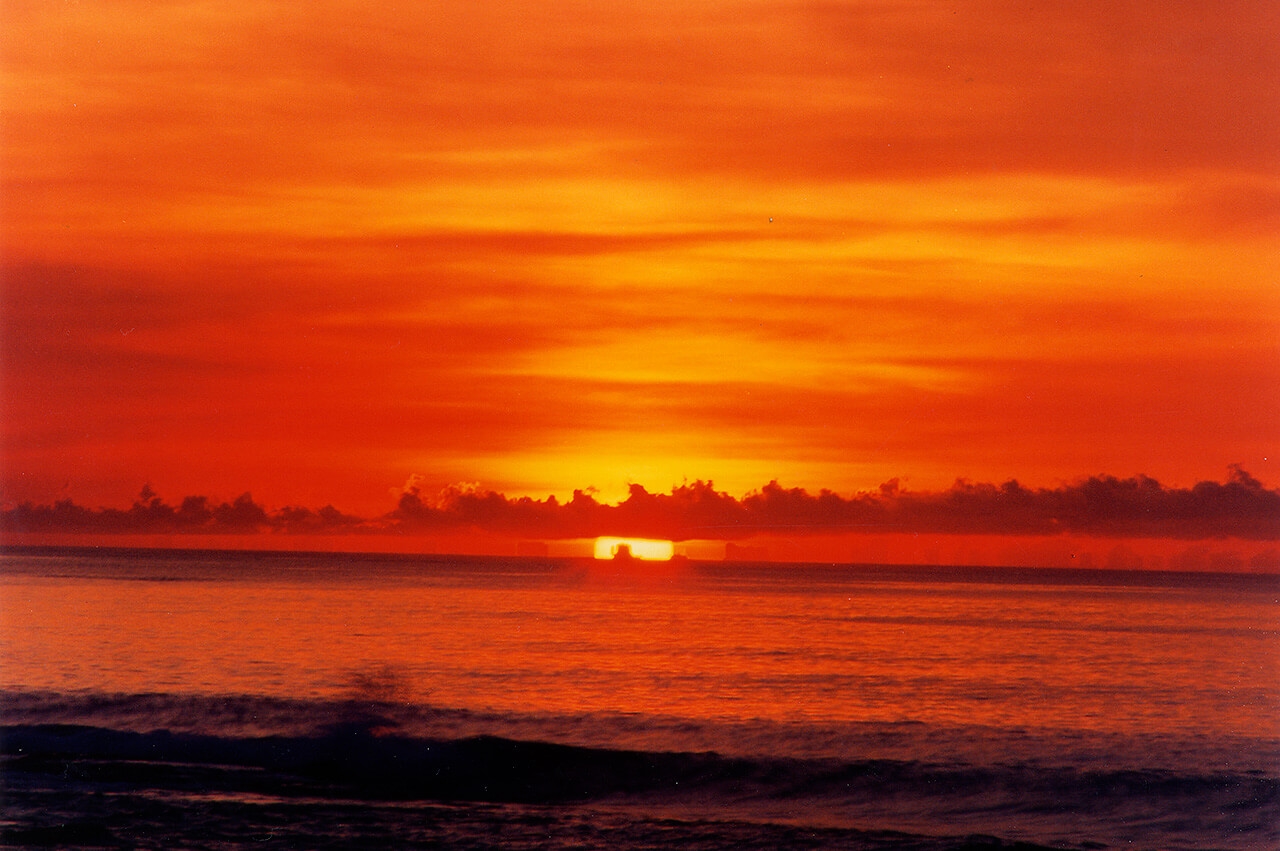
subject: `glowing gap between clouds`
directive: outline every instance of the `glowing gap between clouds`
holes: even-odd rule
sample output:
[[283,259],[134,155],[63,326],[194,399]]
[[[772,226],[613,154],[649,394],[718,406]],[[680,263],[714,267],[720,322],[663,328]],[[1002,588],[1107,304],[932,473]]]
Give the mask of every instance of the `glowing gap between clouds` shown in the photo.
[[668,561],[674,556],[674,545],[672,541],[635,538],[602,537],[595,539],[594,554],[595,559],[614,559],[624,546],[629,550],[631,557],[641,560],[654,561]]

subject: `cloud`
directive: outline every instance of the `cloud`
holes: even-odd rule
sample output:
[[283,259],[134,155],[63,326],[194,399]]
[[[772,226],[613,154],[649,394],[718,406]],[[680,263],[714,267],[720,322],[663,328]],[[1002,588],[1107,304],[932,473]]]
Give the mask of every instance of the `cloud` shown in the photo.
[[937,488],[954,475],[1048,481],[1083,470],[1140,470],[1181,481],[1209,475],[1230,459],[1261,466],[1276,415],[1274,245],[1277,141],[1275,3],[1229,1],[1215,16],[1154,3],[1017,5],[999,0],[961,0],[931,12],[917,3],[545,4],[522,0],[496,7],[450,0],[396,11],[359,9],[347,0],[299,4],[270,1],[252,4],[18,4],[0,38],[10,99],[1,172],[7,264],[0,289],[5,493],[45,502],[69,479],[80,499],[119,500],[140,477],[174,471],[180,491],[235,493],[245,480],[280,502],[312,505],[320,493],[374,493],[358,510],[378,510],[386,484],[407,467],[432,468],[439,482],[475,474],[509,492],[547,492],[590,481],[617,492],[636,456],[662,460],[661,483],[709,469],[736,493],[774,477],[849,488],[906,470]]
[[189,534],[240,534],[276,531],[292,533],[332,533],[356,529],[363,522],[330,506],[316,510],[291,506],[269,513],[246,492],[229,502],[215,502],[204,496],[187,496],[176,506],[167,503],[153,492],[148,484],[129,509],[102,508],[88,509],[66,498],[45,506],[23,503],[6,509],[0,516],[0,527],[7,533],[182,535]]
[[[191,196],[222,200],[229,220],[264,209],[224,203],[242,193],[278,196],[280,186],[302,186],[312,217],[335,187],[411,184],[416,190],[463,171],[476,179],[536,167],[536,177],[580,171],[585,160],[604,173],[643,167],[651,172],[832,180],[1000,171],[1101,172],[1200,169],[1270,171],[1280,146],[1273,37],[1280,23],[1271,2],[1233,2],[1208,20],[1194,5],[1078,3],[1028,9],[1005,1],[967,0],[930,13],[907,3],[699,4],[698,8],[637,3],[579,4],[574,12],[521,1],[490,10],[455,1],[379,13],[344,2],[239,5],[201,11],[123,4],[104,10],[36,5],[13,10],[11,31],[0,43],[15,80],[8,112],[8,160],[13,192],[62,226],[63,207],[50,200],[86,191],[120,202],[131,221],[158,221],[174,211],[152,199],[165,198],[200,225],[226,224],[208,209],[188,209]],[[582,139],[585,149],[546,162],[528,152],[564,147],[564,139]]]
[[626,499],[612,505],[599,502],[590,492],[577,490],[569,501],[506,496],[471,483],[447,487],[433,497],[425,497],[415,476],[400,490],[396,509],[380,517],[362,519],[329,506],[316,510],[292,506],[269,512],[246,493],[229,502],[214,503],[204,496],[189,496],[173,507],[146,488],[129,509],[86,508],[66,499],[49,505],[18,504],[0,514],[0,526],[5,533],[118,534],[163,534],[273,532],[291,534],[372,534],[414,535],[471,530],[530,538],[561,539],[616,534],[677,539],[735,540],[758,536],[907,533],[1045,536],[1069,534],[1121,538],[1280,540],[1280,494],[1237,466],[1224,482],[1202,481],[1189,488],[1166,487],[1151,477],[1096,476],[1055,488],[1027,488],[1012,480],[999,484],[959,481],[944,491],[909,491],[893,480],[874,490],[845,497],[825,489],[814,493],[773,482],[739,499],[716,489],[711,481],[697,481],[673,487],[669,493],[652,493],[634,483]]
[[289,506],[276,511],[266,519],[267,524],[272,528],[292,534],[330,534],[358,531],[364,522],[360,518],[343,513],[330,504],[316,510],[303,507]]

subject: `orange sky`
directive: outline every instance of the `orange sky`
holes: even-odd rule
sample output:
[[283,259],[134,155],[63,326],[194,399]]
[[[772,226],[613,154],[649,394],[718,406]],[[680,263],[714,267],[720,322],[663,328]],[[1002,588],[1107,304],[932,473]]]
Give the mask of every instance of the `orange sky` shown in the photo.
[[411,476],[427,493],[461,481],[536,498],[594,486],[601,500],[621,500],[632,482],[660,492],[687,477],[739,495],[770,481],[849,494],[897,477],[914,489],[943,489],[958,477],[1049,486],[1094,474],[1149,475],[1176,486],[1223,478],[1233,463],[1274,487],[1280,426],[1280,7],[1271,2],[1097,3],[542,2],[424,4],[61,2],[6,2],[0,36],[0,200],[3,344],[3,503],[71,498],[84,505],[128,505],[145,483],[172,500],[186,493],[384,513]]

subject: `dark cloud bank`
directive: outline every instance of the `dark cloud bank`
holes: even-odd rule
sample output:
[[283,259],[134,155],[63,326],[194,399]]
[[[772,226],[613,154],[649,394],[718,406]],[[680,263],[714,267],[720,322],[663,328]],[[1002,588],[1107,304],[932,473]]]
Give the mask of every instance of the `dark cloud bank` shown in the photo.
[[628,498],[615,505],[603,504],[584,491],[575,491],[571,500],[514,498],[476,488],[452,487],[429,499],[412,483],[404,489],[393,512],[373,519],[350,516],[330,506],[318,509],[290,507],[269,511],[247,493],[232,501],[219,503],[202,496],[191,496],[172,506],[147,487],[130,509],[86,508],[66,499],[50,505],[18,504],[0,512],[0,527],[5,533],[172,534],[196,533],[389,534],[414,535],[472,530],[532,538],[561,539],[611,535],[730,540],[768,534],[915,533],[1023,535],[1076,534],[1107,537],[1280,540],[1280,490],[1268,489],[1247,472],[1234,467],[1224,483],[1203,481],[1189,488],[1170,488],[1146,476],[1121,479],[1103,475],[1053,489],[1029,489],[1012,480],[1001,485],[957,481],[950,489],[935,492],[902,490],[895,479],[876,490],[845,497],[826,490],[813,493],[772,483],[739,499],[716,490],[710,481],[680,485],[661,495],[632,484]]

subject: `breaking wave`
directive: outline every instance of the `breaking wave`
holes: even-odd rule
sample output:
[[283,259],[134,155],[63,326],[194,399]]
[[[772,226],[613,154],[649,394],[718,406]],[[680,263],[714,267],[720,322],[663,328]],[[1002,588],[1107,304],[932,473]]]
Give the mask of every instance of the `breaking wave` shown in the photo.
[[[1280,778],[1256,766],[1200,768],[1113,766],[1103,761],[1049,761],[1028,750],[994,759],[921,757],[909,739],[930,736],[929,729],[897,730],[899,756],[810,756],[601,746],[473,732],[485,725],[448,716],[432,736],[406,730],[406,719],[430,717],[433,711],[376,701],[306,702],[243,698],[23,694],[6,696],[0,716],[6,801],[5,841],[10,845],[87,844],[140,846],[136,824],[105,813],[88,831],[107,830],[110,836],[70,836],[59,812],[89,813],[105,793],[126,809],[144,800],[153,814],[174,806],[172,818],[155,814],[148,835],[191,846],[194,811],[207,821],[234,805],[236,830],[264,829],[280,808],[304,809],[317,834],[304,841],[321,847],[339,813],[360,812],[372,830],[409,830],[403,822],[433,816],[434,840],[458,847],[482,847],[454,831],[486,821],[519,832],[536,809],[544,820],[543,847],[578,847],[559,834],[570,822],[619,847],[645,847],[660,823],[676,843],[728,848],[741,843],[748,824],[768,847],[824,847],[928,848],[999,847],[1017,841],[1091,848],[1126,841],[1141,847],[1275,847],[1280,816]],[[600,739],[613,730],[601,720]]]

